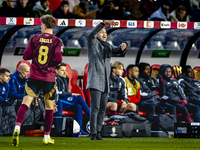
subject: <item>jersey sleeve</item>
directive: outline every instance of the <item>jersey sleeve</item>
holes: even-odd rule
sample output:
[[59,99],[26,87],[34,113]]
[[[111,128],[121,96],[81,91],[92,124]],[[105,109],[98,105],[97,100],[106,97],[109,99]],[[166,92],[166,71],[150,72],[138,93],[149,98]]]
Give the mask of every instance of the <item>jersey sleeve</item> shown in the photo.
[[55,49],[55,53],[63,53],[63,47],[64,47],[63,43],[61,39],[60,40],[59,38],[58,43]]
[[23,57],[24,60],[28,60],[32,59],[32,52],[33,46],[32,45],[32,41],[34,37],[34,34],[29,40],[28,44],[25,50]]

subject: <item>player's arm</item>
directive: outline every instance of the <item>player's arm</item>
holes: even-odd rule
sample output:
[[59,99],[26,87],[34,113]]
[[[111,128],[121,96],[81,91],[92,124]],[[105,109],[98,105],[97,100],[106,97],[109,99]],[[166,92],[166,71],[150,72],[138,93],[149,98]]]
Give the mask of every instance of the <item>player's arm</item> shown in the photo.
[[25,94],[18,93],[17,91],[17,87],[15,83],[15,80],[12,78],[11,78],[9,83],[10,85],[10,87],[9,94],[13,96],[17,99],[18,98],[22,99],[24,95]]
[[100,23],[94,28],[93,29],[89,34],[88,37],[88,41],[89,41],[95,38],[95,37],[99,31],[103,28],[105,28],[103,27],[107,24],[110,24],[111,27],[114,23],[114,20],[105,20],[105,21]]
[[32,51],[33,47],[32,46],[32,42],[33,36],[32,36],[29,41],[24,53],[23,58],[24,60],[28,60],[32,59]]
[[62,58],[63,48],[63,44],[60,38],[58,42],[58,43],[55,49],[55,54],[54,61],[56,65],[62,62]]
[[121,81],[122,85],[119,93],[121,98],[122,98],[123,101],[127,103],[128,101],[127,102],[128,98],[127,93],[126,84],[125,80],[121,77],[120,78],[122,82]]
[[88,37],[88,42],[89,42],[93,39],[94,39],[98,32],[103,28],[104,28],[105,24],[102,22],[100,23],[94,28],[93,29],[89,34]]
[[8,95],[10,87],[9,84],[6,84],[5,87],[6,91],[5,91],[4,95],[0,96],[0,102],[3,102],[7,100],[8,99]]

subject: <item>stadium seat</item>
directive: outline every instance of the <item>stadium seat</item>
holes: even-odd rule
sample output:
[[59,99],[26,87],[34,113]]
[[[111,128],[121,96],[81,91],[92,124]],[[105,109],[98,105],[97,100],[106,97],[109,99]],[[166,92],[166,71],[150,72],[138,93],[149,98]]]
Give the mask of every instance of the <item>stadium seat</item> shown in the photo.
[[[73,93],[77,93],[81,95],[85,101],[86,101],[84,93],[81,87],[80,88],[77,84],[78,75],[79,76],[77,72],[72,70],[69,64],[66,64],[66,69],[67,75],[69,78],[69,83],[68,87],[71,92]],[[73,115],[74,113],[70,111],[63,110],[62,113],[65,115]]]
[[20,64],[25,63],[30,67],[31,67],[31,63],[30,62],[25,60],[20,60],[22,61],[19,61],[16,67],[16,71],[18,71],[18,68]]
[[73,93],[77,93],[81,94],[81,95],[85,101],[85,96],[81,87],[80,88],[77,84],[78,75],[79,76],[77,72],[72,70],[70,66],[67,64],[66,65],[66,72],[68,73],[69,81],[69,90]]
[[160,68],[160,65],[159,64],[155,64],[151,66],[152,73],[152,77],[156,78],[156,74],[157,75]]
[[182,68],[183,67],[179,66],[174,65],[172,68],[172,78],[177,79],[178,77],[182,72]]
[[74,115],[74,113],[70,111],[64,110],[63,109],[62,114],[67,115]]
[[196,80],[200,80],[200,66],[195,66],[193,70],[194,76],[194,77]]
[[88,71],[88,67],[89,63],[87,63],[84,70],[83,83],[83,90],[86,98],[86,102],[88,105],[89,107],[90,105],[91,99],[89,90],[86,90],[87,85]]

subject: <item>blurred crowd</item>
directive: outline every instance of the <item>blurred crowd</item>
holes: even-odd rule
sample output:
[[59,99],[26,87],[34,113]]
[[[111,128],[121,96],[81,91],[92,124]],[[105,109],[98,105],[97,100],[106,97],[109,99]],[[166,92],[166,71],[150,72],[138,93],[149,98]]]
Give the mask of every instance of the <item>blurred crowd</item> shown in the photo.
[[52,15],[56,18],[65,18],[69,19],[73,18],[78,19],[108,19],[131,20],[142,20],[165,21],[199,21],[200,15],[200,10],[199,6],[200,4],[200,0],[0,0],[0,17],[33,17],[38,18],[46,14]]

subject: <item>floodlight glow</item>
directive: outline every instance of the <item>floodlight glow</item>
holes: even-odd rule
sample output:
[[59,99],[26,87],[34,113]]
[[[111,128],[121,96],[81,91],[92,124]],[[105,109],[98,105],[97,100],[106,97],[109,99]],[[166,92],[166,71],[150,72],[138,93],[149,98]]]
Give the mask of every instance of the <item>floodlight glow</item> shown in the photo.
[[24,39],[24,44],[27,44],[28,42],[27,38]]
[[161,42],[159,40],[157,45],[160,46],[161,46]]
[[78,40],[75,40],[74,43],[76,45],[78,45]]
[[178,45],[178,43],[176,42],[174,42],[174,46],[177,47]]

